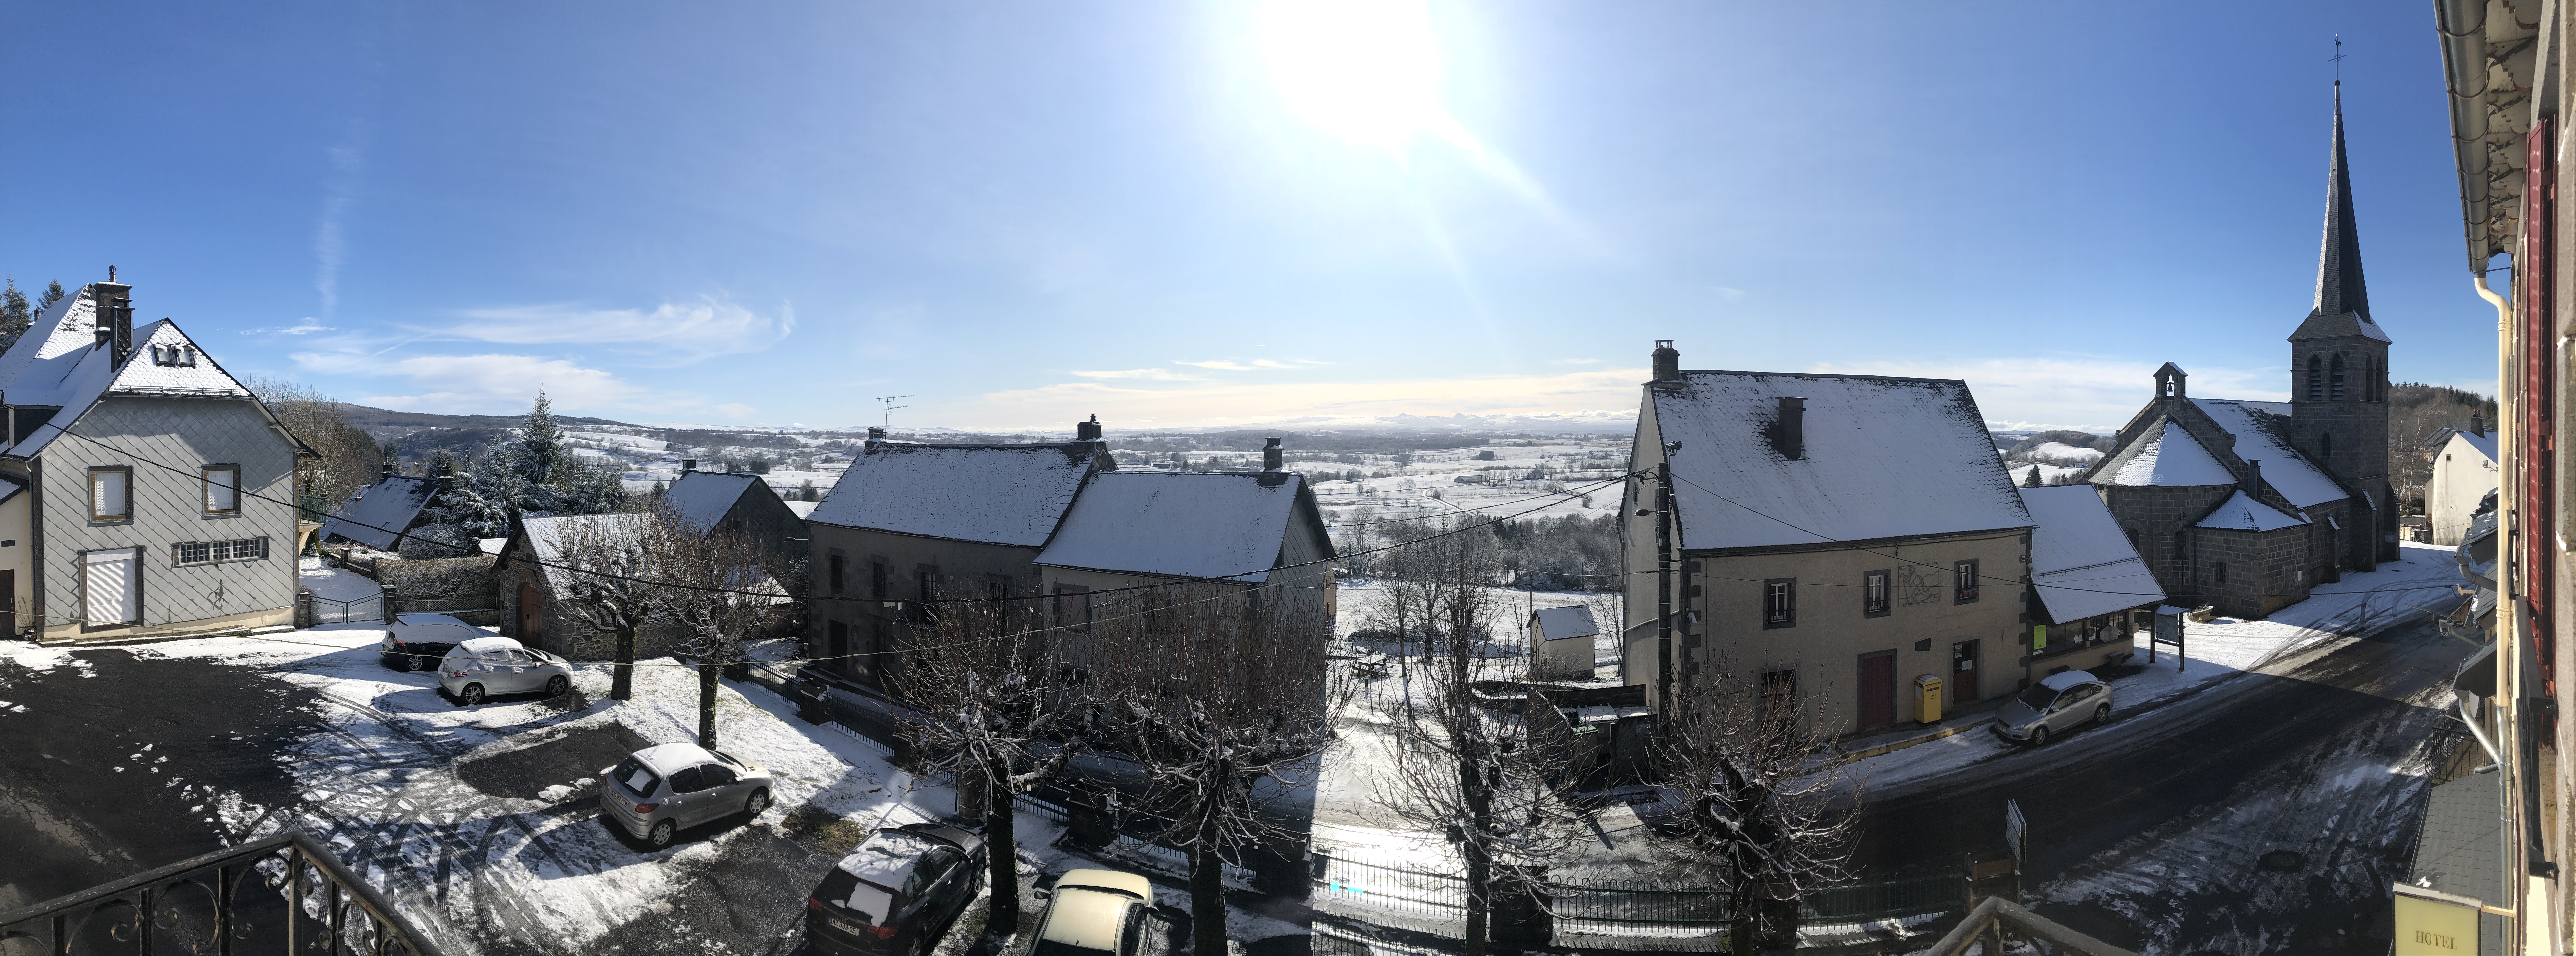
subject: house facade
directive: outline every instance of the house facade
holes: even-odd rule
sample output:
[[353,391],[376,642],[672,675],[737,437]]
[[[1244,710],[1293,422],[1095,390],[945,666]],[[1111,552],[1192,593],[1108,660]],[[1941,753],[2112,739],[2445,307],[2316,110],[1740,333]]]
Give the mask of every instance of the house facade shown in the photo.
[[1000,445],[924,445],[886,441],[874,433],[808,519],[809,656],[821,659],[822,670],[884,688],[900,676],[903,631],[923,613],[922,600],[1035,595],[1041,586],[1036,561],[1084,484],[1096,474],[1116,470],[1096,422],[1080,423],[1074,442]]
[[2484,497],[2500,487],[2500,465],[2497,457],[2496,436],[2473,425],[2470,431],[2451,431],[2431,453],[2430,467],[2423,500],[2429,542],[2442,545],[2458,545]]
[[758,475],[746,473],[712,473],[687,468],[667,489],[659,505],[682,525],[702,535],[720,529],[743,535],[775,556],[783,575],[789,554],[802,555],[806,549],[804,520]]
[[4,409],[8,444],[0,453],[0,597],[12,631],[50,640],[100,639],[291,625],[297,582],[296,461],[315,454],[286,430],[259,400],[169,319],[134,328],[130,287],[112,281],[87,285],[49,308],[0,359],[0,409]]
[[1276,438],[1272,440],[1260,473],[1105,472],[1091,478],[1036,561],[1047,623],[1061,634],[1079,630],[1096,614],[1092,592],[1120,592],[1178,582],[1204,582],[1254,592],[1312,628],[1316,653],[1332,635],[1338,597],[1330,562],[1337,556],[1312,492],[1300,474],[1284,471]]
[[[1964,382],[1949,380],[1682,370],[1670,342],[1658,342],[1637,428],[1623,505],[1626,570],[1623,682],[1644,686],[1650,705],[1671,714],[1699,692],[1730,686],[1790,694],[1806,719],[1835,732],[1865,731],[1911,720],[1915,682],[1928,675],[1945,683],[1945,708],[2019,690],[2026,679],[2028,561],[2032,524]],[[1670,594],[1669,629],[1658,601]],[[1657,526],[1669,516],[1668,551]]]
[[[615,655],[615,634],[592,627],[563,604],[570,591],[564,586],[576,571],[567,559],[566,545],[585,532],[608,534],[640,532],[648,517],[638,513],[521,518],[500,550],[493,567],[503,635],[572,660],[599,660]],[[637,635],[638,659],[671,653],[680,642],[678,628],[665,619],[657,618]]]

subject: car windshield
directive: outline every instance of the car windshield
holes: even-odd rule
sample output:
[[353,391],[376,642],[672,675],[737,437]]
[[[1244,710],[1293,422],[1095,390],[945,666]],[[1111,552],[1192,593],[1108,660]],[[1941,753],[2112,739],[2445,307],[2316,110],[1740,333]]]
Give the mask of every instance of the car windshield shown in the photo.
[[2019,700],[2033,710],[2043,710],[2053,703],[2061,691],[2041,685],[2034,685],[2021,692]]
[[639,798],[650,796],[660,782],[660,777],[635,757],[629,756],[612,770],[610,777]]
[[738,767],[747,767],[748,765],[741,760],[723,751],[712,751],[716,757],[728,764]]

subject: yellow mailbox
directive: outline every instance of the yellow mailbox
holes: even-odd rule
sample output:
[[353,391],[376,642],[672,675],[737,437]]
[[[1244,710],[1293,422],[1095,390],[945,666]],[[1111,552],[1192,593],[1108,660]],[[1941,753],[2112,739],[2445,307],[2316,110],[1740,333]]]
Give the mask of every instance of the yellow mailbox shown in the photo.
[[1923,724],[1934,724],[1943,720],[1943,680],[1938,676],[1928,674],[1917,677],[1916,686],[1917,720]]

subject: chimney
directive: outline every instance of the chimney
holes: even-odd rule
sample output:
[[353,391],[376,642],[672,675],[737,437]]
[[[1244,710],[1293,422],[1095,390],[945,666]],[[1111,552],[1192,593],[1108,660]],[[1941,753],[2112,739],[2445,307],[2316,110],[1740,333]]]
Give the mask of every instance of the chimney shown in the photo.
[[452,491],[453,475],[451,466],[441,463],[435,471],[436,486],[439,493],[444,494]]
[[867,440],[871,442],[875,442],[884,440],[886,436],[886,431],[884,427],[878,426],[871,426],[867,428]]
[[1077,423],[1076,441],[1099,441],[1104,433],[1095,413],[1086,421]]
[[696,470],[697,460],[693,458],[683,458],[681,461],[680,472],[684,475]]
[[2485,430],[2482,413],[2472,413],[2469,432],[2474,435],[2481,436],[2485,435]]
[[2247,489],[2250,494],[2259,494],[2262,484],[2262,477],[2260,463],[2260,459],[2248,459],[2250,477]]
[[1785,458],[1791,460],[1803,460],[1803,397],[1777,397],[1777,414],[1771,436],[1775,450]]
[[382,463],[380,477],[383,479],[389,479],[396,476],[397,470],[396,463],[392,460],[388,459]]
[[132,309],[129,286],[114,282],[111,266],[111,281],[92,285],[97,331],[97,343],[110,346],[112,364],[122,365],[132,351]]
[[1659,384],[1678,384],[1683,380],[1680,373],[1678,351],[1672,346],[1673,340],[1656,340],[1656,347],[1652,353],[1653,382]]
[[1264,471],[1270,473],[1278,473],[1284,470],[1284,451],[1280,437],[1269,437],[1263,451]]

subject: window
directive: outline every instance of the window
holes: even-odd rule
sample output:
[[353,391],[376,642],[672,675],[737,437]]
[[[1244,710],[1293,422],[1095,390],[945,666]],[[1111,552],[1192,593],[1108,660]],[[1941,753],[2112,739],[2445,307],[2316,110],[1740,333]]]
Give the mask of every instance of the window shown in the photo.
[[131,489],[130,485],[131,471],[127,467],[96,468],[90,471],[90,495],[91,521],[130,521]]
[[2324,399],[2323,369],[2321,358],[2312,354],[2308,359],[2306,390],[2308,401],[2320,401]]
[[1795,578],[1768,579],[1764,583],[1764,625],[1766,629],[1793,627],[1795,623]]
[[986,597],[996,599],[1011,596],[1013,580],[1010,576],[992,574],[987,576]]
[[882,559],[872,561],[870,570],[871,578],[871,596],[878,600],[889,599],[889,573],[888,564]]
[[1862,592],[1865,616],[1884,616],[1890,613],[1891,606],[1890,593],[1891,572],[1886,570],[1865,572]]
[[2331,433],[2320,433],[2319,437],[2320,457],[2330,461],[2332,454],[2332,438]]
[[1087,587],[1068,585],[1057,585],[1052,598],[1052,614],[1056,628],[1079,633],[1088,633],[1094,613]]
[[1786,716],[1795,712],[1797,701],[1797,672],[1793,670],[1764,671],[1760,676],[1760,688],[1764,710],[1778,716]]
[[240,513],[239,494],[239,467],[235,465],[209,465],[202,470],[203,480],[203,510],[208,515],[233,515]]
[[917,566],[916,581],[919,598],[924,601],[936,599],[940,588],[940,575],[936,566]]
[[2346,379],[2344,358],[2339,354],[2332,358],[2330,365],[2329,380],[2329,396],[2331,400],[2340,401],[2346,398]]
[[153,345],[150,350],[151,358],[154,364],[163,366],[192,367],[196,365],[197,352],[191,345]]
[[838,553],[828,555],[828,589],[831,594],[837,596],[844,593],[846,574],[846,556]]
[[1966,603],[1978,600],[1980,583],[1979,564],[1975,559],[1954,562],[1954,603]]
[[263,559],[268,556],[268,539],[263,537],[209,542],[186,542],[173,544],[173,564],[178,565],[192,565],[234,561]]
[[2221,584],[2228,583],[2227,562],[2213,562],[2214,582]]

